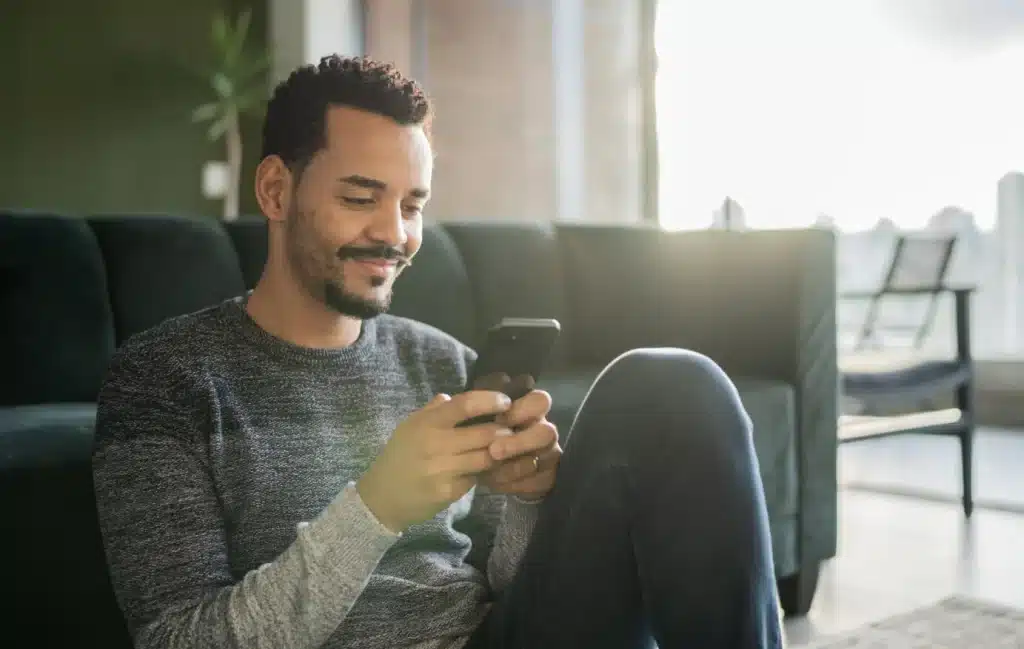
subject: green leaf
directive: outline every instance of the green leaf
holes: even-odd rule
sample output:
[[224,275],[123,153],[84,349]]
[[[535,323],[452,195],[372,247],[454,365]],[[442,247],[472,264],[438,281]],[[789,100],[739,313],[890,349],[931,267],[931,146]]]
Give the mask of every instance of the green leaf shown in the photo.
[[221,138],[231,125],[232,120],[227,114],[213,123],[209,128],[207,132],[207,135],[210,140],[215,141]]
[[227,40],[225,44],[224,57],[225,66],[229,69],[234,69],[239,65],[244,49],[249,27],[251,22],[251,12],[245,9],[239,16],[234,24],[229,31]]
[[228,42],[228,28],[227,20],[223,13],[218,13],[214,18],[212,24],[212,33],[213,43],[216,50],[223,52]]
[[214,89],[218,96],[224,99],[232,97],[235,90],[234,84],[224,73],[220,72],[214,75],[211,81]]
[[236,98],[234,103],[238,113],[250,113],[262,107],[267,102],[267,93],[265,89],[261,87],[256,87],[248,90]]
[[234,48],[237,54],[241,54],[243,50],[248,36],[248,32],[251,24],[251,10],[247,9],[240,14],[235,28],[234,37]]
[[221,112],[221,108],[219,104],[212,102],[197,107],[193,112],[192,117],[193,122],[198,122],[207,121],[215,118]]
[[213,92],[209,102],[195,108],[192,115],[193,122],[208,122],[207,136],[212,140],[220,139],[230,128],[237,128],[238,115],[258,111],[265,106],[269,92],[267,75],[272,63],[271,55],[266,48],[247,48],[247,37],[252,25],[251,10],[244,10],[233,17],[219,11],[213,18],[211,27],[213,46],[213,55],[205,78]]
[[253,78],[261,75],[260,83],[265,85],[266,79],[262,77],[270,67],[270,57],[268,53],[264,52],[254,54],[251,60],[241,63],[235,76],[236,84],[240,86],[246,86],[255,79]]

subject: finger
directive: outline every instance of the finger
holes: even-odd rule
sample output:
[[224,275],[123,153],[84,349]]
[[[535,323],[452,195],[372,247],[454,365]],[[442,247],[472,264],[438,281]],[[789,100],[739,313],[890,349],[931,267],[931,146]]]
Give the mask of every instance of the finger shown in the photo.
[[441,470],[445,473],[451,475],[466,475],[482,473],[494,467],[496,463],[487,450],[483,449],[471,451],[455,455],[444,456],[439,459]]
[[513,403],[511,409],[505,414],[505,421],[513,428],[528,425],[546,417],[552,406],[552,398],[548,392],[541,390],[533,390]]
[[507,395],[500,392],[493,391],[473,390],[456,395],[446,402],[422,412],[430,422],[440,427],[453,427],[465,420],[480,416],[497,415],[507,411],[511,407],[511,402]]
[[495,467],[491,470],[491,480],[496,485],[503,485],[512,483],[534,475],[539,472],[539,460],[535,462],[535,456],[523,456],[502,462],[497,463]]
[[522,494],[534,494],[545,493],[553,487],[556,477],[556,467],[551,465],[551,468],[543,468],[539,471],[519,479],[503,483],[494,484],[493,488],[505,494],[515,495]]
[[495,423],[487,423],[459,428],[446,428],[438,429],[435,443],[429,446],[429,452],[434,455],[455,455],[475,450],[487,449],[497,438],[513,434],[510,429]]
[[505,460],[520,455],[528,454],[532,456],[550,448],[557,443],[557,428],[545,419],[535,424],[510,436],[499,437],[491,444],[490,449],[493,458],[497,460]]

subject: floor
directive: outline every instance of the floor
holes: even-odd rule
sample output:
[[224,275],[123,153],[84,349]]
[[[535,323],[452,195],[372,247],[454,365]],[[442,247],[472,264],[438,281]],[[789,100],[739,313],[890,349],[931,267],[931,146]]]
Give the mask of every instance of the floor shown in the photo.
[[818,638],[851,629],[934,602],[955,593],[1024,608],[1024,432],[989,430],[979,432],[975,462],[977,508],[970,521],[965,520],[959,504],[959,449],[954,439],[897,437],[844,445],[840,451],[840,545],[837,557],[824,567],[816,599],[809,617],[786,623],[789,646],[798,647]]

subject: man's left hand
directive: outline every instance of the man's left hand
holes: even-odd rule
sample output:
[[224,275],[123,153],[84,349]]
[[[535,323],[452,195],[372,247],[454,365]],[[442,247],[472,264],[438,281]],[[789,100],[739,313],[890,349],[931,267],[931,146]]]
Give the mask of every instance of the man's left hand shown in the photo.
[[495,440],[490,447],[490,454],[499,464],[482,476],[482,483],[495,492],[518,496],[525,500],[539,500],[544,498],[554,485],[562,451],[559,445],[556,426],[545,419],[552,404],[550,394],[540,390],[533,390],[515,402],[510,410],[502,415],[498,421],[513,430],[513,434]]

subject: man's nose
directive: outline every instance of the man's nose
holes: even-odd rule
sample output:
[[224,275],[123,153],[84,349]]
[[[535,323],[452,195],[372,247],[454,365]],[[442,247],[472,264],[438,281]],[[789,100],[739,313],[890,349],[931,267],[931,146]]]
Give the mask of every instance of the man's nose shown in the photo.
[[383,209],[375,215],[370,227],[369,237],[379,243],[400,248],[407,243],[408,237],[405,227],[402,211],[400,205],[393,208]]

